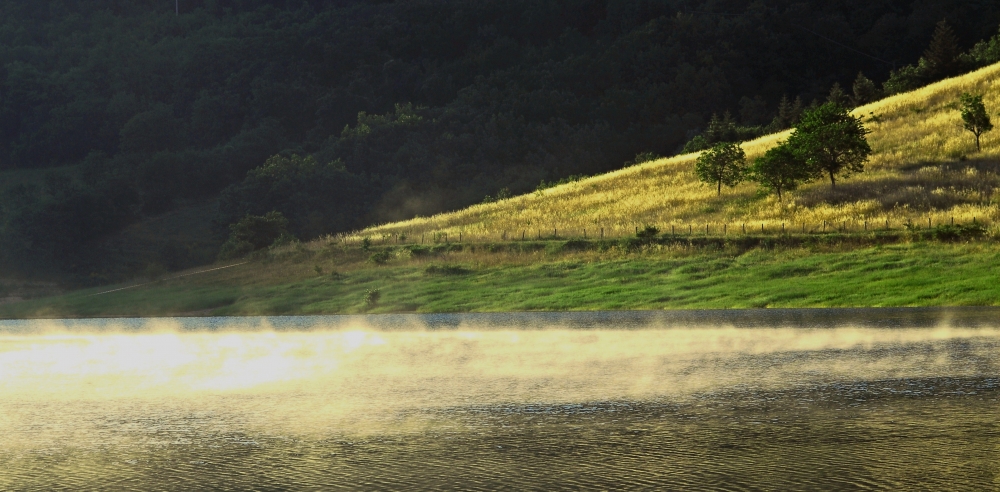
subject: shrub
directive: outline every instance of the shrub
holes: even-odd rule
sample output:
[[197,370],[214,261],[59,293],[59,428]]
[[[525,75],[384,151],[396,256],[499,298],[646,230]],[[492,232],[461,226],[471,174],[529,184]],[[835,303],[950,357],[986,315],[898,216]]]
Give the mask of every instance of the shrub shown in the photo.
[[636,237],[643,239],[652,239],[656,237],[660,232],[658,228],[654,226],[650,225],[646,225],[643,229],[641,229],[636,233]]
[[380,289],[376,288],[372,288],[366,290],[364,297],[364,301],[366,306],[370,308],[376,306],[379,302],[381,298],[381,293]]
[[387,250],[383,250],[374,253],[369,257],[368,261],[372,263],[381,265],[387,263],[391,258],[391,253]]

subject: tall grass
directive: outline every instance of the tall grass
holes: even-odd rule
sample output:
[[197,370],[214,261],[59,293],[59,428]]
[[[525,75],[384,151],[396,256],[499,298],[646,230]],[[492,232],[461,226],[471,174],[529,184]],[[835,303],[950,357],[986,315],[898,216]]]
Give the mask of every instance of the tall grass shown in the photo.
[[[1000,130],[983,135],[982,152],[976,153],[973,135],[963,129],[957,103],[961,92],[982,93],[988,110],[1000,110],[1000,65],[996,65],[857,108],[852,113],[863,118],[874,153],[864,172],[840,181],[834,191],[826,181],[815,181],[786,196],[784,201],[762,193],[750,182],[716,196],[712,187],[699,182],[693,172],[696,153],[661,159],[545,190],[453,212],[371,227],[349,237],[384,237],[405,234],[412,240],[421,236],[430,241],[434,238],[485,240],[516,239],[531,237],[599,235],[622,236],[651,223],[668,232],[673,228],[703,230],[706,224],[716,229],[727,223],[731,231],[744,224],[776,230],[783,224],[799,229],[816,230],[823,224],[861,228],[864,222],[897,228],[907,223],[982,222],[993,224],[1000,216],[993,192],[1000,183]],[[742,144],[750,160],[789,136],[787,131]]]

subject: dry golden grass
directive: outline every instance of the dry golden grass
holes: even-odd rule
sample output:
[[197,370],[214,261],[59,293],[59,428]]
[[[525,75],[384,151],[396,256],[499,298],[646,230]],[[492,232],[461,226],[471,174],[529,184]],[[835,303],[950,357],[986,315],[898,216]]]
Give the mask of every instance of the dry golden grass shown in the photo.
[[[853,114],[864,118],[874,153],[864,172],[839,181],[836,190],[831,190],[829,182],[816,181],[788,194],[782,204],[773,196],[762,196],[754,183],[746,183],[716,196],[714,187],[699,183],[693,171],[696,153],[662,159],[538,192],[435,216],[374,226],[347,237],[356,240],[407,234],[411,240],[423,236],[428,241],[447,233],[449,240],[491,240],[543,236],[597,236],[602,229],[607,237],[627,235],[648,223],[664,230],[704,230],[707,224],[716,233],[726,224],[729,231],[740,230],[744,223],[758,231],[761,225],[776,231],[785,223],[789,228],[815,230],[823,225],[859,228],[866,223],[897,228],[909,220],[917,224],[971,221],[993,223],[1000,215],[991,195],[1000,184],[1000,129],[984,135],[981,153],[976,153],[973,135],[962,128],[957,100],[962,92],[982,93],[988,110],[1000,109],[1000,63],[908,93],[894,96],[856,109]],[[743,145],[750,160],[787,138],[789,131],[756,139]]]

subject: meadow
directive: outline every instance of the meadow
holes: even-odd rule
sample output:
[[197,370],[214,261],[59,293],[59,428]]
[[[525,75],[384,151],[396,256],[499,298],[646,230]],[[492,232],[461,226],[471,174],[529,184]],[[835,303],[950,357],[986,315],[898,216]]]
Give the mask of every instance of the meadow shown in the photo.
[[[533,241],[479,245],[398,246],[374,247],[368,251],[335,243],[286,246],[250,262],[204,273],[108,288],[83,290],[59,296],[0,305],[1,318],[60,317],[253,315],[364,313],[733,308],[998,305],[1000,288],[992,271],[1000,258],[1000,247],[991,242],[943,242],[896,236],[830,234],[821,241],[802,243],[788,235],[786,245],[762,235],[757,243],[726,242],[721,236],[706,244],[688,241],[639,244],[629,241]],[[367,302],[372,291],[378,291],[377,302]]]
[[[1000,154],[1000,131],[985,133],[981,152],[976,153],[974,136],[963,128],[957,102],[963,92],[983,94],[986,106],[996,118],[1000,102],[1000,93],[997,89],[1000,65],[993,65],[966,75],[942,81],[912,92],[894,96],[854,109],[853,114],[863,119],[874,154],[861,173],[839,181],[834,190],[828,181],[814,181],[787,195],[783,201],[760,191],[754,183],[744,183],[717,196],[714,187],[700,183],[694,173],[695,153],[657,160],[528,194],[447,213],[375,226],[344,236],[344,240],[357,242],[365,237],[396,240],[400,236],[427,241],[459,238],[482,241],[559,236],[572,237],[624,237],[649,224],[663,231],[697,229],[732,230],[750,227],[774,231],[783,227],[814,232],[832,228],[859,230],[876,225],[897,229],[909,224],[969,223],[974,220],[992,225],[1000,218],[994,193],[1000,182],[997,165]],[[748,159],[753,159],[789,136],[787,131],[743,143]]]

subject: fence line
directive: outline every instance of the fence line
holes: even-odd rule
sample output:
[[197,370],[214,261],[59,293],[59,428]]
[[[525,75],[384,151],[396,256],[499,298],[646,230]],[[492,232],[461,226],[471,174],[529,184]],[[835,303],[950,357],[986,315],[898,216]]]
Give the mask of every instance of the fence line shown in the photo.
[[[955,221],[954,216],[935,222],[935,217],[927,216],[926,223],[909,220],[894,222],[890,219],[808,222],[780,221],[669,223],[669,229],[657,227],[657,235],[667,237],[720,237],[801,235],[871,233],[912,230],[925,230],[943,226],[980,225],[989,228],[994,226],[994,222],[976,217],[964,224]],[[366,240],[372,245],[387,245],[482,244],[502,242],[583,239],[618,239],[637,236],[642,230],[639,225],[633,228],[596,225],[572,229],[549,227],[520,228],[514,231],[504,230],[479,234],[471,233],[467,231],[451,232],[433,231],[381,233],[364,235],[359,232],[343,234],[332,237],[336,242],[348,245],[363,245]],[[596,235],[589,234],[587,230],[600,232]]]

